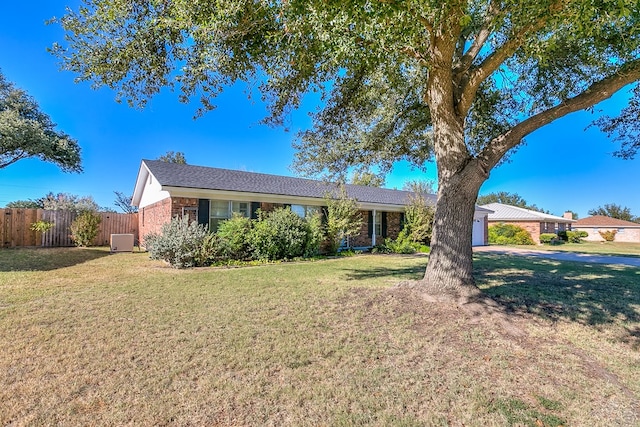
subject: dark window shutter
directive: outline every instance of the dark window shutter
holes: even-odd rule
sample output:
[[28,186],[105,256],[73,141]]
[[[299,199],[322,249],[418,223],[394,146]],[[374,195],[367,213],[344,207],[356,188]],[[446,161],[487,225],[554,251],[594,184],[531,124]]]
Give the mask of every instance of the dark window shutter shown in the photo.
[[387,235],[387,212],[382,212],[381,215],[381,229],[382,237],[386,237]]
[[257,219],[257,211],[260,207],[261,206],[260,202],[251,202],[251,211],[250,218],[253,219]]
[[373,213],[372,211],[368,211],[368,237],[371,238],[373,234]]
[[208,225],[209,223],[209,200],[207,199],[199,199],[198,204],[198,222],[199,224]]
[[403,211],[400,215],[400,229],[402,230],[404,228],[406,220],[405,214]]

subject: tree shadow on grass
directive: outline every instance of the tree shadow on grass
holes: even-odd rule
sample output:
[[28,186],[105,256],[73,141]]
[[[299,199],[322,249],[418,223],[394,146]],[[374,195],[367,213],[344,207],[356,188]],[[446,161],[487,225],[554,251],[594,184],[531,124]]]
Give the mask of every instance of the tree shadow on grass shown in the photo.
[[49,271],[72,266],[110,255],[108,248],[16,248],[6,249],[0,249],[0,272],[39,271]]
[[[627,331],[625,339],[640,347],[640,269],[635,267],[577,262],[559,261],[534,257],[493,254],[476,254],[474,258],[474,276],[477,284],[484,293],[502,306],[508,315],[533,315],[554,321],[562,319],[593,326],[617,323]],[[364,269],[350,269],[346,277],[351,280],[379,280],[388,282],[421,279],[424,273],[424,263],[414,265],[382,266]]]
[[503,306],[509,314],[533,314],[547,319],[556,320],[564,319],[592,326],[619,323],[627,330],[630,338],[637,346],[640,340],[640,269],[635,267],[560,261],[530,257],[516,256],[507,256],[496,254],[476,255],[474,266],[474,275],[477,283],[484,293]]

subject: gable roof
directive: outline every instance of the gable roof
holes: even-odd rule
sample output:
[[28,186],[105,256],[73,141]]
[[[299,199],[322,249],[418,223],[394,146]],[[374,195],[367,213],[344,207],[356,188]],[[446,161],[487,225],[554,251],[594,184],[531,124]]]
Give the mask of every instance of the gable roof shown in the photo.
[[565,223],[573,223],[573,220],[536,211],[510,205],[498,203],[492,203],[480,206],[494,211],[488,215],[488,221],[539,221]]
[[[337,184],[308,179],[209,167],[179,164],[155,160],[143,160],[134,192],[133,203],[140,202],[142,188],[139,184],[144,181],[142,174],[145,169],[152,174],[163,188],[170,187],[190,189],[215,190],[251,193],[255,194],[276,195],[323,199],[327,193],[333,193],[338,188]],[[366,203],[402,206],[406,205],[411,192],[406,191],[346,184],[347,195],[361,203]],[[435,205],[436,195],[430,194],[426,198]]]
[[574,224],[574,227],[640,227],[640,224],[624,220],[609,217],[600,215],[596,215],[577,220]]

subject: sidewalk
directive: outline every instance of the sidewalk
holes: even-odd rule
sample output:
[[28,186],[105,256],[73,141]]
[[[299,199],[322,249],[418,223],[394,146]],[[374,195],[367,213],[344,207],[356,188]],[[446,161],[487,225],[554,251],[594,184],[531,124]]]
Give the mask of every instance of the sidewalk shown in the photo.
[[537,250],[503,246],[477,246],[473,248],[474,253],[478,252],[505,254],[552,259],[562,261],[568,261],[605,264],[615,264],[636,267],[640,267],[640,258],[628,257],[613,255],[602,255],[557,251]]

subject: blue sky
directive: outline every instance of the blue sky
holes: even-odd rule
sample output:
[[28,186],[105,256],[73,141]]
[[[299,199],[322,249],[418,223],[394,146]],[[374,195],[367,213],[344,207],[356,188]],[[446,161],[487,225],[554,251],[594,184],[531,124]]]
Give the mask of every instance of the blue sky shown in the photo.
[[[75,84],[73,73],[59,71],[59,63],[46,50],[54,41],[63,41],[63,32],[58,25],[44,25],[47,19],[64,14],[65,6],[77,7],[78,0],[34,0],[29,2],[8,2],[0,15],[0,66],[7,79],[28,92],[61,129],[78,140],[81,147],[84,172],[80,174],[63,173],[55,165],[36,160],[23,160],[0,170],[0,207],[13,200],[38,198],[50,191],[93,196],[100,206],[113,206],[115,190],[131,194],[141,158],[154,159],[168,151],[183,151],[190,164],[286,175],[293,175],[289,169],[294,154],[291,144],[297,130],[307,128],[311,123],[304,109],[293,114],[288,131],[258,124],[266,111],[259,99],[248,100],[242,86],[230,87],[217,101],[218,108],[196,120],[192,119],[198,105],[185,105],[177,102],[177,94],[167,91],[152,100],[144,110],[136,110],[115,102],[115,94],[107,88],[91,89],[88,83]],[[635,215],[640,215],[640,156],[634,160],[620,160],[610,155],[618,147],[595,128],[585,130],[592,118],[590,113],[580,112],[559,120],[529,136],[526,144],[511,157],[511,161],[493,170],[489,179],[482,187],[480,194],[501,191],[516,193],[529,202],[559,215],[569,208],[585,218],[589,209],[609,203],[628,206]],[[429,165],[426,174],[399,163],[387,180],[387,187],[400,188],[408,179],[435,179],[435,166]],[[598,107],[614,113],[622,107],[625,95],[621,94]],[[307,111],[315,107],[306,103]]]

